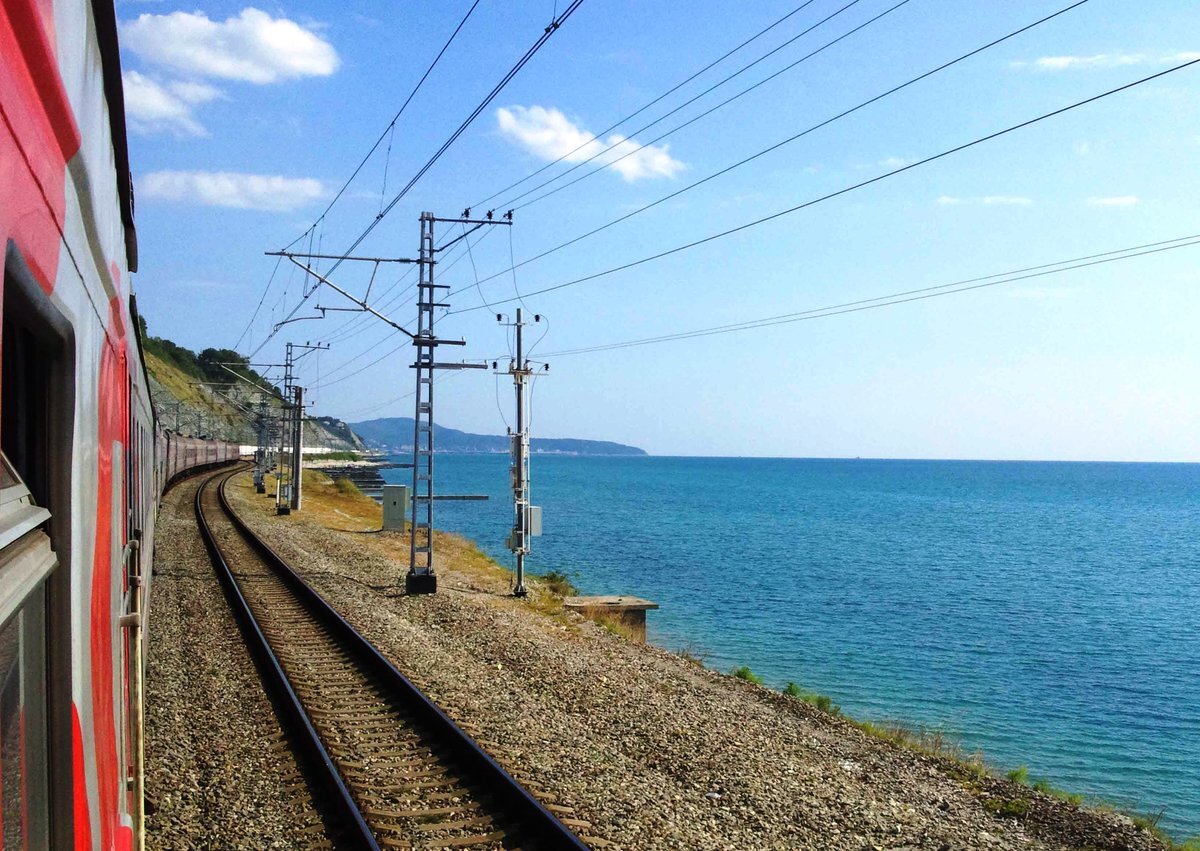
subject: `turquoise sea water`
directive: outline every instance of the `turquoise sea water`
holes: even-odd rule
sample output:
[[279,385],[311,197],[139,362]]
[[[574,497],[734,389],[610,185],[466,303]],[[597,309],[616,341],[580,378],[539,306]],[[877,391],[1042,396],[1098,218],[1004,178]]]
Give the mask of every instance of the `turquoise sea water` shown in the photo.
[[[650,615],[650,640],[667,647],[699,647],[718,670],[746,664],[777,688],[790,680],[829,696],[853,717],[942,727],[1004,770],[1027,763],[1032,777],[1046,777],[1056,786],[1144,812],[1166,809],[1161,824],[1179,837],[1200,833],[1200,465],[688,458],[590,458],[539,456],[533,462],[534,503],[544,506],[545,536],[535,539],[530,571],[565,570],[585,593],[624,593],[651,598],[663,607]],[[438,503],[436,526],[470,536],[503,564],[512,564],[503,543],[510,521],[506,456],[438,456],[438,490],[443,493],[488,493],[489,503]],[[403,484],[404,470],[384,474]]]

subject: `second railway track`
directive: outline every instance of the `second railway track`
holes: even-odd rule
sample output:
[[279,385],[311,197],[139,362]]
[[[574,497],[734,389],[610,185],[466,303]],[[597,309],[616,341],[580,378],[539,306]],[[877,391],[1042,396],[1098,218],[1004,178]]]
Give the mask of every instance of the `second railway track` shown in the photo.
[[375,848],[587,849],[586,845],[557,817],[528,792],[340,616],[234,514],[225,497],[225,484],[236,472],[213,475],[198,489],[195,509],[200,532],[267,685],[316,788],[328,806],[326,819],[333,842],[340,847]]

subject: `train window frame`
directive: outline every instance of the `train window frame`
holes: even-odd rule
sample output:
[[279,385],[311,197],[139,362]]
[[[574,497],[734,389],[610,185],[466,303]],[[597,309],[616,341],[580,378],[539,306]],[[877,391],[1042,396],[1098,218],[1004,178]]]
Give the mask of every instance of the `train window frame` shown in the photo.
[[38,584],[45,580],[58,564],[49,536],[37,529],[51,518],[50,512],[34,503],[28,489],[13,468],[6,455],[0,450],[0,457],[5,485],[0,492],[0,625],[4,624],[22,605]]
[[77,370],[77,341],[75,330],[55,298],[44,290],[12,239],[6,241],[1,270],[3,284],[1,317],[5,326],[18,325],[39,350],[38,368],[43,380],[40,388],[41,430],[34,481],[14,457],[12,466],[19,470],[34,502],[50,514],[40,527],[60,562],[27,599],[35,607],[17,610],[22,622],[37,624],[45,640],[41,664],[45,672],[46,777],[48,789],[49,841],[34,840],[30,847],[69,847],[74,841],[75,814],[73,748],[73,704],[74,692],[71,552],[74,485],[73,467]]
[[[50,519],[50,510],[35,504],[29,489],[21,479],[6,456],[0,450],[0,551]],[[5,618],[0,613],[0,622]]]

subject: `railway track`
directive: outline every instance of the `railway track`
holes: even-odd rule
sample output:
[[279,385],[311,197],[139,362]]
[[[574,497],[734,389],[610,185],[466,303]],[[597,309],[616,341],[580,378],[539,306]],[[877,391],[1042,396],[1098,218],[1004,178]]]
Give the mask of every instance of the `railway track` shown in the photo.
[[[235,515],[225,497],[225,484],[238,470],[212,475],[197,491],[195,509],[200,532],[256,662],[320,800],[327,804],[325,818],[330,840],[340,847],[363,848],[584,849],[588,847],[547,807],[540,803],[358,633]],[[326,841],[314,836],[313,845]]]

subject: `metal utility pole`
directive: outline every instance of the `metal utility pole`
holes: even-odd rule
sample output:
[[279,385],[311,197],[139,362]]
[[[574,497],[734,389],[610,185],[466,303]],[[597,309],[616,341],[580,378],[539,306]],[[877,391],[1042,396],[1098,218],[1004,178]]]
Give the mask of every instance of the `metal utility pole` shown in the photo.
[[302,468],[303,446],[304,404],[304,388],[297,386],[294,390],[294,407],[292,479],[293,485],[291,495],[291,509],[298,511],[302,509]]
[[[329,343],[299,344],[288,342],[286,347],[281,405],[280,451],[276,472],[277,489],[276,496],[276,514],[286,514],[301,508],[301,485],[303,438],[303,389],[295,384],[294,366],[297,360],[309,352],[329,349]],[[285,467],[284,455],[290,442],[291,452]],[[298,349],[305,354],[296,355]]]
[[[437,255],[481,228],[492,225],[512,225],[512,210],[497,219],[490,210],[483,219],[471,219],[469,208],[458,218],[439,218],[429,211],[420,214],[420,248],[418,258],[390,258],[344,255],[307,254],[287,251],[267,252],[270,256],[283,256],[314,278],[354,304],[355,309],[316,305],[320,316],[299,319],[322,318],[328,310],[355,310],[369,313],[410,338],[416,350],[415,362],[411,365],[415,372],[414,433],[413,446],[410,542],[410,564],[405,583],[407,594],[435,593],[437,584],[433,556],[433,500],[438,499],[474,499],[479,497],[434,496],[434,447],[433,384],[435,371],[449,369],[486,368],[487,364],[452,363],[435,361],[436,347],[445,345],[464,346],[466,341],[438,338],[434,333],[434,310],[450,306],[436,299],[436,290],[450,290],[450,286],[434,283]],[[418,326],[415,334],[371,306],[369,300],[378,267],[382,263],[419,264]],[[372,263],[375,270],[363,296],[359,298],[318,272],[304,261],[332,259],[337,261],[334,268],[345,261]],[[435,226],[437,222],[463,225],[463,233],[440,246],[434,245]]]
[[255,424],[256,438],[255,467],[253,475],[253,481],[256,493],[265,494],[265,484],[264,479],[268,466],[268,442],[267,405],[265,401],[260,399],[256,407]]
[[[410,541],[410,565],[405,584],[407,594],[435,593],[437,588],[433,551],[434,453],[434,417],[433,388],[435,371],[445,369],[486,368],[486,364],[444,363],[435,361],[436,347],[440,345],[464,345],[465,341],[441,339],[434,335],[434,310],[450,306],[436,299],[436,290],[449,290],[448,286],[435,283],[436,255],[480,228],[489,225],[511,225],[511,211],[497,221],[490,210],[485,219],[471,219],[469,209],[458,219],[439,218],[429,211],[420,215],[420,233],[417,331],[412,341],[417,353],[412,367],[415,371],[415,386]],[[475,225],[460,236],[439,247],[435,245],[435,226],[438,222]]]
[[279,450],[277,456],[275,475],[276,479],[276,511],[278,515],[290,514],[290,483],[284,484],[285,468],[290,474],[290,461],[285,467],[285,457],[289,434],[291,412],[286,390],[280,403],[280,409]]
[[[530,552],[530,538],[541,534],[541,509],[530,504],[530,441],[527,423],[528,408],[527,389],[534,371],[525,356],[523,341],[523,329],[525,325],[522,309],[517,308],[515,322],[510,324],[515,328],[516,351],[507,371],[513,378],[516,397],[516,430],[509,429],[512,459],[510,477],[513,494],[514,523],[506,545],[515,554],[516,568],[514,595],[520,597],[526,596],[528,592],[524,582],[525,558]],[[540,322],[541,316],[535,314],[533,322]],[[497,321],[503,321],[503,315],[497,315]]]

